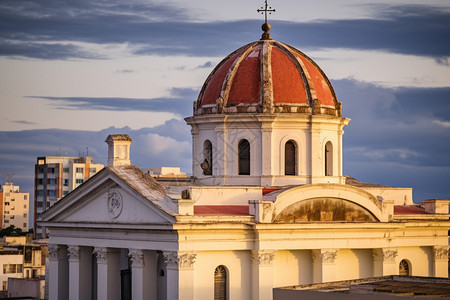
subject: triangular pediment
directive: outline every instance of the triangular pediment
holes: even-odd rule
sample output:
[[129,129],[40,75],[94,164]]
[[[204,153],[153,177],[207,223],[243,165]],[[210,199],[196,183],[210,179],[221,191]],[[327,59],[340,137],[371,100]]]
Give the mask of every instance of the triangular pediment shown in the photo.
[[[147,182],[143,181],[141,172],[138,168],[130,169],[123,168],[127,173],[127,177],[117,175],[117,170],[106,168],[100,172],[61,200],[48,210],[42,214],[40,218],[43,223],[52,224],[84,224],[120,224],[134,225],[145,224],[174,223],[174,210],[170,209],[172,204],[169,198],[164,194],[162,189],[154,182]],[[139,180],[141,181],[138,187],[136,187]],[[144,178],[144,180],[154,180],[152,179]]]

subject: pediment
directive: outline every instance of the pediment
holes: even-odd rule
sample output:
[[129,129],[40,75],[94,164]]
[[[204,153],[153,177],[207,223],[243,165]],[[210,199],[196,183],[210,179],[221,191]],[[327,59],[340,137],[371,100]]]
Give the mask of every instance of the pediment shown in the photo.
[[101,177],[92,178],[72,192],[44,213],[41,217],[41,222],[54,224],[57,223],[99,224],[127,224],[131,225],[140,224],[174,223],[174,218],[172,213],[166,209],[170,204],[170,199],[159,193],[153,193],[157,196],[149,199],[148,195],[151,191],[144,195],[134,189],[124,181],[117,177],[112,173],[106,170]]

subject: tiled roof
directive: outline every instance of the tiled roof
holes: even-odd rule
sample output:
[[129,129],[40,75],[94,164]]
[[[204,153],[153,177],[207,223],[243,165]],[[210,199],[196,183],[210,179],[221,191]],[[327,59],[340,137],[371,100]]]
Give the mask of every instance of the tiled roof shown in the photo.
[[395,206],[394,207],[394,214],[396,215],[415,214],[431,214],[420,208],[416,206],[404,205],[397,205]]
[[238,216],[249,215],[249,206],[247,205],[201,205],[197,206],[194,206],[194,215],[234,215]]

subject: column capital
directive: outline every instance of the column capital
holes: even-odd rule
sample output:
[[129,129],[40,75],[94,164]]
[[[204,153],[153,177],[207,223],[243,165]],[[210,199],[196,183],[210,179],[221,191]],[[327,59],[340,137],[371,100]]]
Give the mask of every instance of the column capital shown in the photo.
[[177,268],[178,266],[178,256],[176,251],[164,251],[162,252],[163,256],[163,260],[167,267],[172,268]]
[[333,264],[336,262],[337,254],[338,249],[320,249],[316,250],[312,250],[312,257],[315,262],[319,262],[327,264]]
[[107,248],[101,247],[95,247],[93,251],[93,252],[96,256],[97,260],[97,264],[98,263],[106,264],[107,262],[109,252]]
[[398,249],[394,248],[383,248],[381,249],[373,249],[372,252],[375,260],[381,261],[385,263],[395,263],[395,260],[398,255]]
[[252,259],[260,265],[272,265],[274,259],[276,254],[276,250],[252,250],[251,253]]
[[61,245],[53,244],[49,244],[48,246],[49,256],[49,260],[54,261],[66,258],[62,252],[61,250],[62,246]]
[[434,260],[443,260],[447,261],[448,260],[449,248],[448,246],[433,246],[433,250]]
[[68,249],[68,257],[69,261],[75,262],[79,262],[80,258],[80,248],[79,246],[69,245],[67,251]]
[[132,268],[133,267],[142,267],[145,265],[144,260],[144,254],[143,250],[139,249],[129,249],[128,257],[130,258]]

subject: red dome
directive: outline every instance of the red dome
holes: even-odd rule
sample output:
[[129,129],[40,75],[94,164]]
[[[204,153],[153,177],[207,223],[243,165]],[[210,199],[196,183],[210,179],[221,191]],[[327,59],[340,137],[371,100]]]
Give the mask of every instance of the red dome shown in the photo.
[[330,82],[318,65],[303,53],[288,45],[272,40],[261,40],[242,47],[229,55],[219,63],[206,80],[202,88],[194,109],[194,115],[217,113],[281,113],[295,113],[326,114],[340,116],[340,104],[337,100]]

